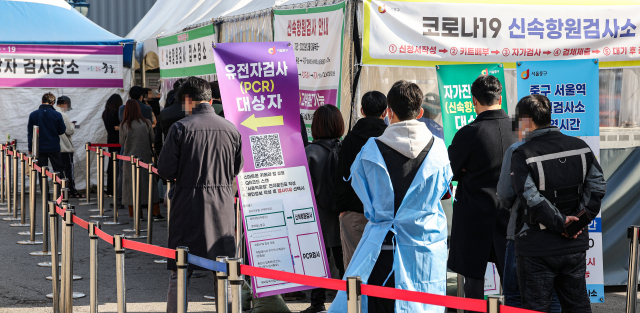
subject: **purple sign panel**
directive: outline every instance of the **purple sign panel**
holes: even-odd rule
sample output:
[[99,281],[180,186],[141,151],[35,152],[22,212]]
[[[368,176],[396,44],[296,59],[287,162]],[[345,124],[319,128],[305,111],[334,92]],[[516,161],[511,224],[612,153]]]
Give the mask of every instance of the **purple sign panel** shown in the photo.
[[[241,134],[243,143],[244,168],[237,178],[250,265],[259,267],[327,278],[330,274],[317,212],[300,129],[299,88],[296,62],[293,49],[288,42],[256,42],[252,43],[218,43],[214,48],[214,57],[226,119],[235,124]],[[252,277],[252,287],[257,297],[267,296],[312,288],[277,280]]]
[[123,51],[123,46],[71,46],[49,45],[0,45],[0,88],[30,87],[37,88],[70,88],[74,87],[95,88],[123,88],[123,63],[122,59]]

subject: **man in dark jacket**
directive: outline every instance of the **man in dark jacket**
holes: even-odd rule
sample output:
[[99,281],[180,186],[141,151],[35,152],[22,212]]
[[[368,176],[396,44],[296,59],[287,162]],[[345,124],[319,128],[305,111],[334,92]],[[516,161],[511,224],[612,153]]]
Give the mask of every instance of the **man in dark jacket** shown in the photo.
[[501,109],[502,99],[502,85],[496,77],[490,75],[478,77],[471,87],[473,102],[477,116],[473,122],[461,128],[454,137],[448,151],[454,176],[453,180],[458,182],[454,200],[448,267],[453,271],[465,277],[464,291],[466,298],[484,299],[484,276],[488,262],[495,263],[501,278],[504,266],[506,243],[506,232],[509,216],[507,210],[501,210],[496,194],[503,156],[508,148],[516,141],[509,116]]
[[219,85],[217,81],[213,82],[211,82],[210,85],[212,93],[212,101],[211,105],[215,110],[216,114],[224,118],[224,113],[223,106],[221,100],[221,96],[219,88]]
[[[519,222],[516,227],[516,247],[518,278],[523,308],[538,311],[548,312],[551,304],[551,295],[555,288],[563,312],[590,313],[591,308],[586,286],[586,251],[589,247],[588,222],[596,217],[600,210],[602,199],[606,192],[606,185],[600,165],[590,148],[583,140],[562,134],[557,127],[551,126],[551,110],[550,101],[544,95],[530,95],[521,99],[518,105],[517,117],[521,128],[529,131],[528,140],[514,151],[511,161],[511,182],[520,201],[518,212]],[[567,231],[569,223],[583,226],[575,234]],[[587,217],[584,224],[578,223],[580,215]]]
[[[179,246],[187,246],[191,254],[213,260],[219,256],[235,256],[236,250],[234,232],[234,194],[233,181],[243,166],[241,135],[233,124],[217,115],[211,105],[211,89],[205,80],[190,76],[181,87],[178,99],[183,99],[182,108],[188,116],[177,122],[170,128],[158,161],[158,174],[165,179],[177,181],[168,194],[172,204],[170,220],[168,247],[174,249]],[[172,270],[167,298],[167,312],[177,312],[177,277],[175,260],[168,259],[168,269]],[[188,278],[194,269],[202,269],[189,264]]]
[[185,115],[179,100],[177,98],[177,93],[180,87],[185,80],[183,79],[179,79],[174,83],[173,88],[167,95],[167,100],[164,109],[161,110],[159,118],[157,122],[158,129],[159,131],[155,134],[154,145],[154,149],[157,155],[159,155],[164,143],[164,138],[166,138],[169,130],[172,125],[179,120],[185,117]]
[[50,160],[54,172],[62,173],[63,169],[60,149],[60,135],[65,134],[66,128],[62,115],[53,108],[57,98],[51,93],[45,93],[42,98],[42,103],[37,110],[33,111],[29,116],[28,123],[28,150],[30,155],[32,152],[32,146],[33,126],[38,126],[39,130],[38,155],[37,154],[38,167],[47,166]]
[[335,201],[340,217],[340,231],[345,269],[347,267],[363,234],[366,225],[368,221],[364,215],[363,205],[353,189],[350,181],[346,181],[351,174],[350,167],[366,142],[372,137],[380,137],[388,126],[383,122],[386,115],[387,100],[385,95],[377,91],[371,91],[364,94],[361,103],[361,114],[365,117],[358,120],[352,129],[343,140],[342,147],[339,156],[335,181]]

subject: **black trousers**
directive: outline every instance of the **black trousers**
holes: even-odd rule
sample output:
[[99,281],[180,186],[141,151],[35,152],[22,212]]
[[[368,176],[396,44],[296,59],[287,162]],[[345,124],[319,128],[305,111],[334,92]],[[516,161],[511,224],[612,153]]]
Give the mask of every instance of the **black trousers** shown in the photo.
[[592,313],[586,286],[586,251],[564,255],[544,257],[534,257],[518,256],[517,261],[518,278],[523,308],[543,312],[549,312],[552,300],[552,295],[555,288],[563,313]]
[[62,164],[63,169],[61,173],[61,177],[68,179],[67,189],[68,187],[70,194],[75,194],[77,191],[75,187],[74,176],[74,153],[60,152]]
[[40,152],[37,161],[38,166],[42,167],[45,166],[49,166],[49,162],[51,162],[51,168],[49,168],[49,171],[56,172],[63,176],[63,165],[61,156],[61,152],[54,152],[46,153]]
[[[337,246],[339,247],[326,248],[326,256],[328,257],[333,254],[334,261],[337,268],[339,272],[340,277],[332,277],[341,280],[344,275],[344,269],[342,248],[341,246]],[[316,288],[311,291],[310,300],[312,306],[319,306],[323,305],[326,301],[326,289],[322,288]]]
[[[104,161],[108,163],[107,168],[107,187],[106,194],[109,195],[113,195],[114,190],[113,175],[113,161],[109,158]],[[120,148],[116,147],[109,147],[108,150],[109,153],[117,152],[119,153],[120,152]]]
[[[393,254],[393,250],[382,250],[373,268],[367,284],[395,288],[395,284],[394,273],[390,275],[389,274],[393,268],[394,257]],[[369,313],[393,313],[395,310],[395,300],[391,299],[378,298],[370,296],[368,296],[368,309]],[[387,282],[383,285],[388,276],[389,276]]]
[[[465,277],[464,284],[464,288],[465,298],[480,299],[484,299],[484,279],[480,280],[468,277]],[[506,247],[501,247],[502,251],[499,251],[495,244],[496,243],[492,244],[488,261],[495,264],[499,274],[501,283],[502,283],[502,280],[505,263],[504,252],[505,254]],[[502,258],[498,257],[501,253]]]

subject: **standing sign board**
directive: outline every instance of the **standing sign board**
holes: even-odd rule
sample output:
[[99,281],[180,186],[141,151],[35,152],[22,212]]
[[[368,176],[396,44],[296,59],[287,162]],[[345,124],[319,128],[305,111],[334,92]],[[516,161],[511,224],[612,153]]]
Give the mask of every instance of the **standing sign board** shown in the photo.
[[[256,42],[252,43],[229,43],[219,44],[214,48],[215,62],[219,72],[219,82],[226,119],[232,122],[242,134],[244,166],[238,177],[238,183],[249,261],[253,266],[319,277],[330,277],[330,273],[302,139],[298,103],[298,74],[293,46],[286,42]],[[282,281],[252,277],[252,287],[255,295],[259,297],[312,288]]]
[[515,68],[515,61],[585,59],[600,58],[602,67],[640,66],[640,46],[637,41],[636,34],[640,25],[640,6],[638,2],[618,0],[602,1],[582,1],[568,0],[546,1],[509,1],[487,0],[483,1],[393,0],[364,0],[363,64],[369,65],[416,67],[433,67],[437,65],[479,62],[504,63],[507,68]]
[[216,39],[214,25],[212,24],[174,35],[157,39],[158,50],[159,54],[160,74],[162,78],[182,77],[203,75],[216,73],[213,57],[212,47]]
[[[599,159],[599,81],[598,60],[542,61],[528,61],[518,62],[517,73],[517,82],[518,99],[531,94],[541,94],[547,96],[551,102],[552,116],[552,125],[558,127],[564,134],[581,138],[589,145],[595,156]],[[604,288],[601,215],[599,214],[589,226],[590,247],[587,251],[587,288],[592,302],[599,303],[604,302]]]
[[314,113],[317,108],[325,104],[340,106],[342,52],[345,2],[329,6],[302,9],[274,10],[274,41],[291,41],[296,59],[300,88],[299,92],[300,112],[307,128],[307,134],[311,135],[310,128]]
[[480,76],[491,75],[497,77],[503,86],[502,93],[502,107],[507,113],[507,103],[506,90],[504,82],[504,72],[502,64],[471,64],[467,65],[445,65],[437,66],[437,75],[440,98],[445,143],[448,148],[455,134],[459,129],[475,120],[476,115],[471,93],[471,84]]
[[52,45],[0,45],[0,88],[13,88],[17,87],[26,88],[32,87],[37,88],[123,88],[123,46],[74,46]]

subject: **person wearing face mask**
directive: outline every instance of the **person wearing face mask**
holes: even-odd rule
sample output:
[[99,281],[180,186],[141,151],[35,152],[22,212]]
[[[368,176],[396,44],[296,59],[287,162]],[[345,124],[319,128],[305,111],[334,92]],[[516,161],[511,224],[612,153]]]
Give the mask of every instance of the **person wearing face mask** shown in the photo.
[[502,85],[494,75],[479,76],[470,87],[477,116],[475,120],[457,131],[448,150],[454,176],[453,180],[458,182],[453,209],[453,213],[448,266],[453,271],[464,276],[464,293],[467,298],[484,299],[484,278],[488,261],[496,265],[499,275],[503,277],[506,243],[506,232],[509,216],[507,210],[501,210],[496,194],[496,189],[502,164],[502,159],[508,147],[516,141],[509,116],[502,108]]
[[[421,105],[423,94],[416,84],[402,80],[395,83],[387,95],[387,113],[390,123],[381,136],[370,138],[357,156],[351,167],[351,185],[362,203],[365,216],[368,220],[364,233],[344,276],[360,276],[363,283],[380,286],[444,295],[446,291],[447,221],[440,200],[448,193],[452,173],[444,141],[434,136],[423,122],[416,120],[424,114]],[[404,301],[379,298],[369,296],[367,306],[363,306],[362,312],[444,312],[444,307]],[[345,292],[340,291],[328,312],[344,312],[347,299]]]

